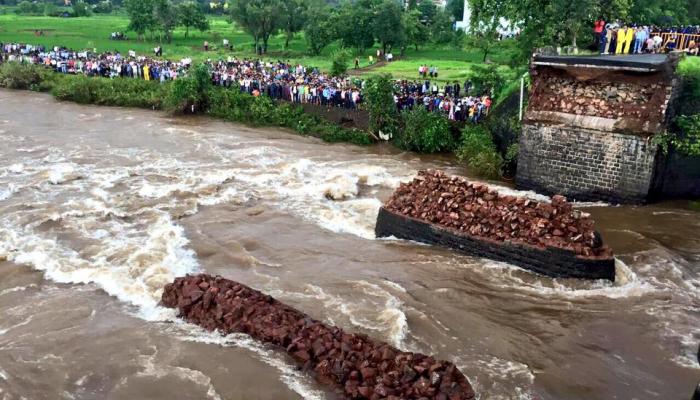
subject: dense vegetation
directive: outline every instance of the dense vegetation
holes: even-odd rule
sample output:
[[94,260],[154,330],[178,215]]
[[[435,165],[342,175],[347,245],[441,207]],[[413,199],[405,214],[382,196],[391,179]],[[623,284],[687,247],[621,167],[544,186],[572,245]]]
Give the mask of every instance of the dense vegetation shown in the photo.
[[83,104],[92,104],[168,110],[174,113],[200,113],[227,120],[259,126],[277,126],[289,128],[300,134],[314,136],[329,142],[349,142],[362,145],[372,144],[372,140],[366,133],[356,129],[348,129],[304,112],[301,108],[290,103],[277,104],[267,97],[254,97],[234,89],[225,89],[211,85],[206,67],[198,66],[193,74],[186,78],[163,84],[157,82],[134,79],[116,79],[92,78],[81,75],[66,75],[53,73],[41,66],[12,63],[0,64],[0,87],[50,92],[56,99],[72,101]]

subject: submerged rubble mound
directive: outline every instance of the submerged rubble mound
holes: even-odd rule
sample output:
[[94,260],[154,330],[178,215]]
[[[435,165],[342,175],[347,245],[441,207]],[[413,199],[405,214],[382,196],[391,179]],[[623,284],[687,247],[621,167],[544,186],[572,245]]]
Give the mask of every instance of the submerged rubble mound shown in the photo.
[[384,207],[388,211],[442,226],[478,238],[495,241],[525,244],[543,248],[551,247],[561,249],[570,250],[578,256],[588,258],[612,258],[612,250],[603,244],[601,238],[593,229],[594,222],[589,215],[573,209],[572,205],[562,196],[553,196],[551,203],[537,202],[524,197],[502,195],[483,184],[469,182],[461,177],[451,177],[440,171],[427,170],[419,172],[412,182],[401,184]]
[[428,399],[451,400],[473,399],[475,395],[470,383],[454,364],[417,353],[403,352],[385,343],[372,340],[365,335],[347,333],[339,328],[324,324],[295,309],[283,304],[271,297],[234,281],[203,274],[178,278],[172,283],[165,286],[161,302],[165,307],[178,308],[181,317],[210,331],[217,330],[224,334],[235,333],[245,333],[258,340],[281,347],[307,371],[312,373],[319,382],[333,387],[347,399]]

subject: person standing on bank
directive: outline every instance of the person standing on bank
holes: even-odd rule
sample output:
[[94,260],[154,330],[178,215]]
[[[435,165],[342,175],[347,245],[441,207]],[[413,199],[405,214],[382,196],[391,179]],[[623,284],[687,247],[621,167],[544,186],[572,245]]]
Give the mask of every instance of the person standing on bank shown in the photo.
[[625,33],[625,44],[623,53],[625,54],[629,54],[631,50],[633,43],[635,39],[635,33],[636,31],[634,27],[630,26],[631,27],[628,27]]
[[622,54],[625,45],[626,35],[626,28],[627,27],[623,26],[618,29],[617,34],[617,43],[616,47],[615,54]]

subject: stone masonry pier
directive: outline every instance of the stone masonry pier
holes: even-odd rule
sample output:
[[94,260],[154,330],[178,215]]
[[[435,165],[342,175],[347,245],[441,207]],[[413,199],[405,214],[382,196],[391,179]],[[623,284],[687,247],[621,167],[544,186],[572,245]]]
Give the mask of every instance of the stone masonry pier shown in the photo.
[[659,155],[651,140],[654,135],[665,131],[673,113],[672,104],[679,91],[680,82],[675,73],[678,60],[674,57],[662,55],[569,57],[536,55],[531,62],[532,85],[529,105],[523,121],[516,181],[519,187],[549,194],[561,193],[575,200],[595,201],[600,200],[618,203],[642,203],[648,200],[654,185],[654,175]]

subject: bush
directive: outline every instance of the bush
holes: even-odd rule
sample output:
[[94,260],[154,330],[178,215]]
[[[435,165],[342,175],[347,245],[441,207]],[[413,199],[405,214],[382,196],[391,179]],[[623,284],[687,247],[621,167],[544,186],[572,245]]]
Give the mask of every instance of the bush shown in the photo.
[[113,10],[113,6],[111,1],[109,0],[103,0],[93,6],[92,7],[92,11],[97,14],[108,14],[112,12]]
[[90,16],[91,13],[89,5],[85,2],[81,0],[77,0],[74,4],[73,2],[72,15],[74,17],[85,17]]
[[82,75],[60,75],[52,89],[52,94],[60,100],[66,100],[84,104],[92,104],[114,106],[160,109],[163,107],[163,99],[169,91],[170,84],[161,84],[157,82],[137,79],[119,78],[112,79],[92,78]]
[[332,56],[332,60],[331,75],[336,76],[341,76],[345,74],[347,70],[349,61],[351,57],[350,52],[346,49],[341,48],[333,52]]
[[369,145],[373,143],[372,140],[368,134],[358,129],[347,129],[336,125],[332,130],[321,137],[324,141],[333,143],[338,142],[347,142],[359,145]]
[[398,123],[396,105],[394,101],[394,85],[390,75],[371,76],[365,83],[363,94],[365,106],[369,114],[369,128],[371,133],[388,135],[391,138],[396,131]]
[[454,146],[454,141],[448,120],[441,115],[437,113],[430,112],[423,107],[417,107],[412,110],[405,111],[401,114],[404,126],[402,130],[395,135],[394,142],[398,147],[408,150],[424,153],[433,153],[451,150]]
[[40,65],[26,64],[22,64],[13,62],[9,62],[0,65],[0,87],[15,89],[26,89],[38,90],[39,85],[44,81],[51,79],[51,71]]
[[676,123],[679,128],[681,133],[680,136],[674,139],[673,143],[677,150],[683,154],[690,156],[700,156],[700,114],[688,116],[681,116],[676,119]]
[[38,3],[36,3],[25,0],[17,4],[17,8],[15,12],[20,15],[39,15],[43,13],[43,6]]
[[209,99],[212,89],[211,77],[208,68],[205,64],[200,64],[195,67],[187,77],[181,78],[174,81],[166,100],[166,105],[168,109],[176,113],[200,113],[207,112],[210,103]]
[[483,126],[477,125],[469,125],[464,128],[460,145],[456,152],[457,157],[460,161],[465,162],[469,169],[476,174],[488,178],[495,179],[500,177],[503,164],[503,158],[498,152],[489,132]]
[[504,79],[498,71],[496,65],[474,65],[471,70],[468,77],[473,84],[476,95],[481,95],[485,93],[489,93],[493,97],[500,95],[505,83]]

